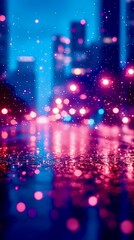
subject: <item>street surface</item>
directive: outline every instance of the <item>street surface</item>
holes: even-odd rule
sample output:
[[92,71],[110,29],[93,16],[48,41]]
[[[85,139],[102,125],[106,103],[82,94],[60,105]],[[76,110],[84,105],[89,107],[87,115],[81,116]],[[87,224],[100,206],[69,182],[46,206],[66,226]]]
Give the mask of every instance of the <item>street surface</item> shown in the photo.
[[35,120],[30,122],[25,122],[21,125],[17,127],[4,127],[0,129],[0,213],[0,239],[3,240],[54,240],[52,239],[62,240],[134,240],[134,130],[124,127],[120,128],[115,126],[111,127],[102,125],[91,129],[83,125],[77,125],[54,122],[52,123],[35,123]]

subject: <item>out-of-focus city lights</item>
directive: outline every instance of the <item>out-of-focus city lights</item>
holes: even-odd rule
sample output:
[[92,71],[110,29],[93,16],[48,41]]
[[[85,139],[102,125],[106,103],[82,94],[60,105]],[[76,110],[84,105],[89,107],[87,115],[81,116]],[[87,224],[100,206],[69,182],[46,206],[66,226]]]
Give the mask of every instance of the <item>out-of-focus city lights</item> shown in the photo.
[[50,106],[45,106],[44,110],[47,112],[50,112],[51,109]]
[[70,86],[70,90],[73,92],[75,92],[77,90],[77,86],[75,84],[71,84]]
[[108,86],[110,82],[109,79],[105,78],[103,80],[102,78],[102,83],[104,86]]
[[98,111],[99,114],[102,115],[103,115],[105,111],[104,110],[103,108],[100,108]]
[[53,113],[55,114],[59,113],[59,109],[57,108],[53,108]]
[[[84,42],[82,38],[79,38],[78,41],[79,44],[83,44],[83,42]],[[76,73],[76,75],[77,75],[77,74]]]
[[8,109],[4,108],[1,110],[2,114],[6,115],[8,113]]
[[74,108],[71,108],[69,111],[70,114],[73,115],[77,112],[76,111]]
[[70,99],[65,98],[67,99],[64,99],[63,103],[64,101],[64,104],[68,105],[70,101],[68,100]]
[[[14,4],[10,3],[11,7],[3,0],[0,4],[0,61],[0,141],[0,193],[0,206],[2,210],[0,229],[1,235],[11,239],[50,239],[75,240],[81,239],[86,240],[109,239],[117,239],[127,240],[134,236],[134,200],[133,196],[134,190],[134,97],[134,57],[133,53],[134,31],[134,11],[133,6],[134,0],[118,1],[114,0],[88,1],[66,2],[62,1],[63,5],[58,1],[53,4],[49,1],[33,1],[33,5],[27,1],[23,1],[23,9],[19,9],[22,3]],[[83,19],[81,20],[80,15],[88,19],[89,15],[89,24]],[[70,27],[66,26],[70,18]],[[51,42],[51,35],[56,34]],[[62,36],[62,34],[69,36],[70,38]],[[65,14],[64,9],[69,9]],[[96,19],[96,23],[92,22]]]
[[112,43],[113,41],[114,43],[118,41],[118,38],[117,37],[113,37],[112,39]]
[[36,175],[40,174],[40,170],[38,169],[37,169],[34,171]]
[[60,109],[64,108],[63,107],[63,104],[57,104],[57,108]]
[[[81,75],[85,73],[84,69],[82,68],[74,68],[73,70],[72,68],[72,73],[75,75]],[[79,39],[80,43],[82,43],[81,40],[80,41]]]
[[8,133],[6,131],[2,131],[1,135],[2,139],[7,139],[8,137]]
[[85,94],[81,94],[80,97],[81,100],[83,100],[87,99],[87,95]]
[[33,118],[34,118],[38,115],[33,111],[30,112],[30,117]]
[[126,124],[129,122],[129,118],[125,117],[123,117],[122,120],[123,123]]
[[10,121],[11,125],[16,125],[17,123],[18,122],[14,119],[13,119]]
[[133,76],[134,74],[134,69],[133,68],[129,68],[127,71],[128,75]]
[[92,196],[88,198],[88,204],[91,206],[96,206],[98,202],[98,201],[97,197],[93,196]]
[[56,114],[55,117],[56,121],[57,120],[61,119],[61,115],[60,114]]
[[[70,44],[70,39],[64,36],[61,36],[60,39],[61,42],[66,44]],[[55,35],[55,37],[56,37],[56,36]]]
[[71,117],[68,113],[65,117],[64,115],[64,121],[66,122],[70,122],[71,121]]
[[94,118],[93,120],[92,118],[88,120],[88,124],[91,126],[95,124]]
[[26,171],[22,171],[21,175],[22,174],[24,177],[26,175]]
[[67,113],[64,109],[61,113],[61,116],[64,117],[68,114]]
[[55,100],[56,104],[61,104],[62,103],[62,99],[58,98]]
[[79,22],[83,25],[87,24],[86,23],[86,20],[83,19]]
[[74,174],[76,177],[80,177],[82,175],[82,171],[78,169],[76,169],[74,173]]
[[67,229],[73,232],[75,232],[79,229],[80,225],[78,220],[75,218],[71,218],[67,220],[66,225]]
[[37,19],[36,18],[35,23],[39,23],[39,20]]
[[26,206],[25,203],[21,202],[19,202],[16,206],[16,210],[21,213],[25,211],[26,210]]
[[112,38],[110,37],[104,37],[103,40],[104,43],[111,44],[112,42]]
[[0,22],[4,22],[6,20],[6,16],[4,15],[0,15]]
[[121,222],[120,227],[121,231],[125,234],[128,235],[126,234],[131,234],[133,232],[134,228],[133,222],[127,219],[128,220],[123,220],[125,221]]
[[41,200],[43,197],[43,193],[40,191],[38,191],[34,193],[34,198],[37,200]]
[[79,111],[81,115],[82,115],[86,114],[86,110],[83,108],[82,107]]
[[119,110],[116,106],[114,109],[113,107],[113,113],[117,114],[118,112],[119,114]]

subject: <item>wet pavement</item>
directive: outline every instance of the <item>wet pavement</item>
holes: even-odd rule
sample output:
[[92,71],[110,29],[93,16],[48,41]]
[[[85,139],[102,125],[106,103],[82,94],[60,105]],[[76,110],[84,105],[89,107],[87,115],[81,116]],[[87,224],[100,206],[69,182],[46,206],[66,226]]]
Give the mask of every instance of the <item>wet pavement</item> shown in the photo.
[[131,130],[126,127],[110,127],[102,125],[91,129],[83,125],[72,125],[61,123],[37,123],[33,122],[24,122],[21,126],[15,127],[5,127],[0,130],[0,139],[1,137],[0,149],[0,240],[37,240],[51,240],[55,239],[62,240],[124,240],[134,239],[134,130]]

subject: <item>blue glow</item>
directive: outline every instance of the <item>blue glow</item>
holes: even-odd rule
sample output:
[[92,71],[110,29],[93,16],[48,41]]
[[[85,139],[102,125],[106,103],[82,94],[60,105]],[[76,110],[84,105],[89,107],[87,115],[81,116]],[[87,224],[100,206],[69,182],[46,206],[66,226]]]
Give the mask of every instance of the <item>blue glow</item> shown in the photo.
[[105,111],[104,110],[103,108],[100,108],[98,111],[99,114],[102,115],[103,115]]
[[121,23],[120,28],[120,42],[121,40],[120,49],[120,53],[121,65],[123,68],[126,64],[126,46],[125,48],[126,44],[126,0],[120,0],[121,7],[121,11],[122,13],[120,17],[121,21],[119,22]]
[[64,118],[64,121],[69,122],[70,122],[72,118],[71,117],[70,115],[66,115]]
[[90,126],[93,126],[95,123],[94,119],[91,118],[91,120],[90,118],[88,122]]

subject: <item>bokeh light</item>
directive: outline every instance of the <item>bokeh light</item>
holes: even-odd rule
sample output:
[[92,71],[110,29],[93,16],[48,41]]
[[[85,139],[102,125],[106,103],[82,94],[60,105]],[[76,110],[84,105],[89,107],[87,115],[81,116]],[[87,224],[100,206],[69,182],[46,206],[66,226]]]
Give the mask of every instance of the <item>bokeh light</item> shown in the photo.
[[70,122],[72,118],[70,118],[72,117],[68,114],[64,116],[64,121],[66,122]]
[[36,118],[37,114],[33,111],[30,112],[30,117],[32,118]]
[[100,108],[98,111],[99,115],[103,115],[104,113],[105,112],[103,108]]
[[[79,75],[84,74],[84,69],[80,68],[76,68],[72,70],[73,74],[78,76]],[[83,43],[82,39],[79,39],[79,44],[82,44]]]
[[73,115],[77,112],[76,111],[74,108],[71,108],[69,111],[70,114]]
[[70,90],[73,92],[75,92],[77,90],[77,86],[75,84],[71,84],[70,86]]
[[129,75],[132,76],[130,75],[134,75],[134,69],[132,68],[130,68],[127,70]]
[[74,173],[75,176],[80,177],[82,175],[82,171],[78,169],[76,169]]
[[120,228],[122,232],[122,233],[127,234],[131,234],[133,232],[134,228],[134,224],[129,220],[124,220],[122,223],[121,221]]
[[4,15],[0,15],[0,22],[4,22],[6,20],[6,16]]
[[2,131],[1,134],[2,139],[7,139],[8,137],[8,132],[4,131]]
[[43,196],[43,193],[40,191],[36,191],[34,194],[34,198],[37,200],[42,200]]
[[26,206],[24,202],[20,202],[18,203],[17,203],[16,207],[17,211],[21,213],[25,211],[26,210]]
[[96,196],[92,196],[88,198],[88,204],[91,206],[96,206],[98,202],[98,200]]
[[53,113],[55,114],[59,113],[59,109],[57,108],[53,108]]
[[64,104],[68,105],[70,101],[69,100],[68,98],[65,98],[63,102],[64,102]]
[[91,119],[88,120],[88,124],[91,126],[93,126],[95,124],[95,120],[91,118]]
[[62,99],[58,98],[55,100],[56,104],[61,104],[62,103]]
[[82,107],[79,111],[81,115],[82,115],[86,114],[86,110],[83,108]]
[[113,107],[113,113],[117,114],[118,112],[119,114],[119,110],[116,106],[114,109]]
[[123,117],[122,120],[123,123],[126,124],[129,122],[129,118],[127,117]]
[[86,20],[84,19],[83,19],[79,22],[83,25],[87,24],[86,23]]
[[104,78],[103,80],[102,78],[102,83],[104,86],[108,86],[110,82],[108,78]]
[[8,109],[6,108],[4,108],[1,110],[2,114],[6,115],[8,113]]
[[113,37],[112,39],[112,43],[113,41],[114,43],[118,41],[118,38],[117,37]]
[[80,226],[79,221],[75,218],[72,218],[68,219],[66,223],[67,229],[73,232],[74,232],[78,230]]

